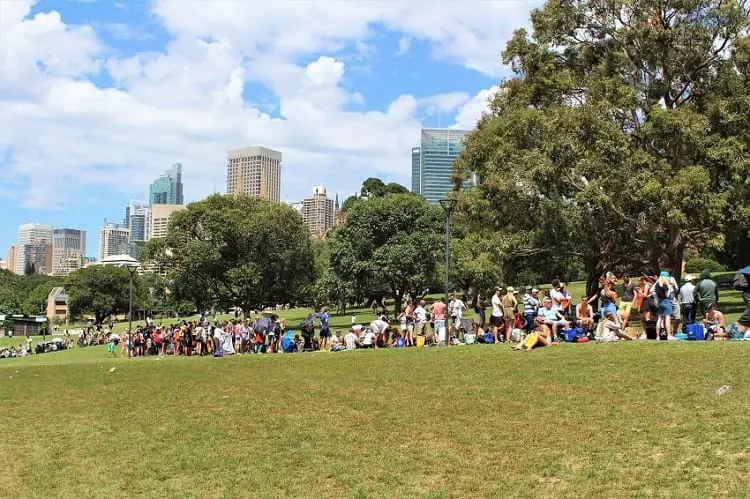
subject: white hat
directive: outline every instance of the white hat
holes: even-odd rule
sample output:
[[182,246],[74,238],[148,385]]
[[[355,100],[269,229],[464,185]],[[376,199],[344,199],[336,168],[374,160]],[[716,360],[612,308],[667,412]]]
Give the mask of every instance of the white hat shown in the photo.
[[687,274],[684,276],[684,280],[687,281],[691,281],[695,279],[695,277],[691,274]]

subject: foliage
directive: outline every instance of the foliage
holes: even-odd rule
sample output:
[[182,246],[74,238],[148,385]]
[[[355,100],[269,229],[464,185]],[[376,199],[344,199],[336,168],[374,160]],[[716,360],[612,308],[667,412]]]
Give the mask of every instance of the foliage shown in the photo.
[[400,184],[396,183],[391,183],[385,184],[381,179],[370,177],[364,181],[360,193],[361,197],[367,199],[377,197],[382,197],[391,194],[403,194],[409,192],[407,188]]
[[[124,268],[107,265],[94,265],[74,271],[66,278],[64,286],[69,298],[68,303],[69,316],[78,317],[84,314],[93,314],[96,325],[102,324],[111,315],[128,313],[130,304],[130,271]],[[134,298],[142,293],[138,288],[141,279],[136,275],[134,279]]]
[[43,284],[40,284],[33,289],[24,299],[21,306],[23,313],[27,315],[46,315],[47,301],[48,297],[54,286],[52,283],[47,283]]
[[709,269],[712,273],[725,272],[726,268],[718,262],[714,260],[706,258],[696,258],[686,261],[686,271],[692,273],[696,274],[700,274],[704,269]]
[[491,103],[491,110],[467,139],[467,147],[457,163],[456,176],[459,182],[475,172],[480,184],[458,204],[466,219],[468,228],[495,240],[511,260],[539,257],[548,266],[574,257],[584,263],[590,288],[605,270],[629,269],[633,272],[669,267],[678,272],[686,247],[723,246],[724,220],[741,218],[750,175],[746,105],[750,96],[748,81],[748,44],[744,36],[750,23],[744,5],[736,1],[661,2],[653,0],[608,3],[582,1],[550,2],[532,13],[533,35],[520,28],[508,43],[503,59],[512,65],[517,77],[505,81]]
[[171,292],[178,300],[191,300],[198,310],[207,310],[211,305],[226,308],[237,306],[248,315],[252,309],[279,303],[294,302],[302,289],[314,280],[314,264],[308,231],[299,214],[290,207],[246,196],[213,195],[171,216],[167,237],[149,243],[143,256],[168,269]]
[[27,275],[16,275],[6,270],[0,270],[0,314],[24,314],[38,315],[46,306],[47,296],[54,286],[62,286],[63,278],[37,274]]
[[413,296],[418,296],[434,276],[441,249],[442,220],[443,216],[439,208],[431,205],[421,197],[410,194],[390,194],[383,197],[376,197],[361,201],[351,208],[343,225],[334,230],[329,237],[331,246],[331,267],[336,276],[343,281],[355,283],[354,294],[367,296],[367,292],[384,285],[395,301],[398,311],[403,294],[408,292]]

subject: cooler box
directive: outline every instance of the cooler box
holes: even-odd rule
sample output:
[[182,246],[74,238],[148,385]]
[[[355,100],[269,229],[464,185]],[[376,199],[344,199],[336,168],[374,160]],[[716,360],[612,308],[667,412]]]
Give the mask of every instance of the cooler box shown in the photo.
[[425,343],[425,337],[421,335],[417,335],[419,336],[416,336],[416,347],[423,347]]
[[562,334],[563,334],[564,341],[569,342],[575,342],[576,337],[580,335],[583,335],[583,330],[579,328],[574,328],[576,329],[569,329],[563,330]]

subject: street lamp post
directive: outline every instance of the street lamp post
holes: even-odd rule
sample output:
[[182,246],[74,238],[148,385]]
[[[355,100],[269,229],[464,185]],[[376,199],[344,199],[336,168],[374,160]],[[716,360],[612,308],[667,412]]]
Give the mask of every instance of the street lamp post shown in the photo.
[[[457,203],[455,199],[446,198],[439,201],[441,206],[444,210],[445,214],[445,257],[444,290],[446,307],[449,303],[449,280],[450,258],[451,258],[450,251],[451,221],[452,213]],[[448,329],[447,313],[446,312],[445,331],[445,337],[446,345],[450,345],[450,341]]]

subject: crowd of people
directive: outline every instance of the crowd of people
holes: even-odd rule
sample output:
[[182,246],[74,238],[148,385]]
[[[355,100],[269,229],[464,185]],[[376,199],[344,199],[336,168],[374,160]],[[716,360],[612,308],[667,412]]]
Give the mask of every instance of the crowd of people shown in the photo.
[[[79,346],[106,343],[108,355],[133,357],[165,355],[200,356],[216,356],[325,350],[335,352],[357,349],[490,343],[508,343],[519,349],[529,350],[541,346],[553,346],[564,340],[580,342],[594,341],[670,340],[689,339],[692,331],[700,331],[700,339],[750,339],[750,265],[738,272],[734,279],[733,288],[741,291],[746,308],[738,320],[730,325],[721,311],[719,287],[707,269],[697,277],[687,273],[680,284],[667,270],[655,277],[641,276],[635,281],[627,273],[618,277],[610,272],[601,277],[597,292],[576,301],[562,281],[555,280],[547,291],[527,285],[522,296],[514,287],[496,288],[488,304],[481,294],[472,301],[474,316],[467,318],[469,297],[451,294],[448,301],[405,298],[399,313],[389,318],[383,302],[372,304],[377,317],[368,324],[358,324],[354,316],[348,331],[332,330],[329,324],[330,314],[326,308],[303,319],[296,334],[273,309],[267,309],[256,317],[211,323],[207,315],[193,321],[182,321],[168,325],[157,325],[149,318],[144,326],[117,335],[107,325],[102,329],[89,328],[79,335]],[[32,352],[32,344],[0,349],[0,358],[25,356]],[[638,316],[641,328],[637,330],[630,324],[634,315]],[[53,349],[59,346],[52,343],[43,347]],[[73,346],[67,334],[65,343]]]

